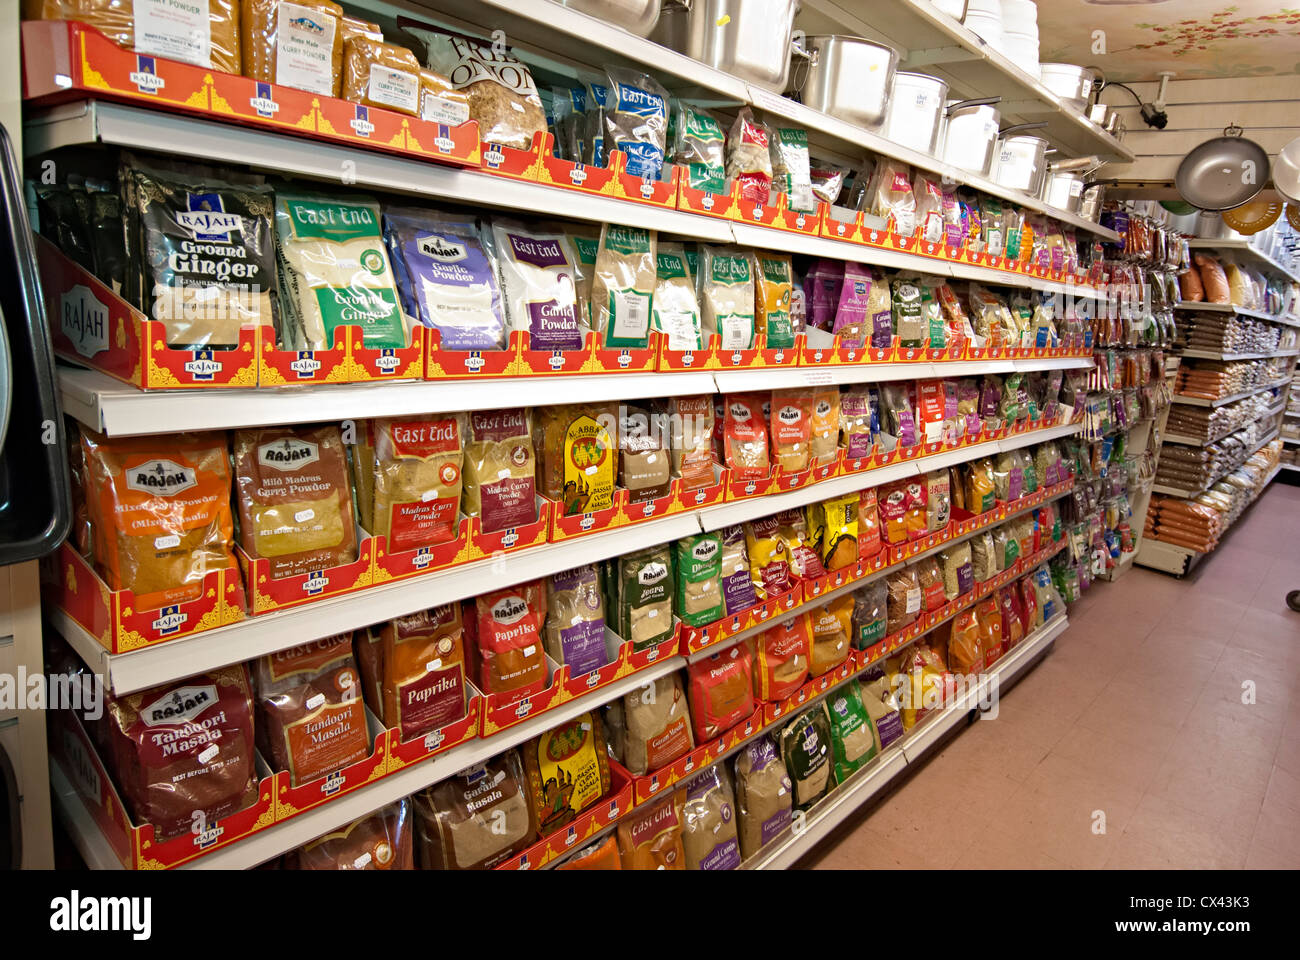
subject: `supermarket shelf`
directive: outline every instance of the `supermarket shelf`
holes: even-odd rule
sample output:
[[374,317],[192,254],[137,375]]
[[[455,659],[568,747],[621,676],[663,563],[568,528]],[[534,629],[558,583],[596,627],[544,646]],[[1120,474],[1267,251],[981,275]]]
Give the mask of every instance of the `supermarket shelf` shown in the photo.
[[567,569],[737,523],[987,455],[1078,433],[1082,424],[1071,424],[981,443],[942,454],[828,480],[782,494],[726,503],[490,558],[257,617],[120,654],[109,654],[95,637],[57,608],[48,612],[53,625],[91,668],[103,675],[110,690],[117,694],[132,692],[195,673],[251,659],[315,637],[328,636],[477,595],[487,583],[500,587],[541,578]]
[[[858,590],[880,578],[896,572],[896,567],[889,566],[829,590],[782,613],[778,619],[782,620],[826,603],[843,593]],[[688,663],[696,663],[768,629],[772,623],[764,622],[740,631],[702,650],[685,655]],[[987,527],[951,539],[908,558],[906,562],[912,564],[971,540],[991,528]],[[1030,513],[1044,504],[1008,512],[1004,520],[996,522],[995,526]],[[1069,494],[1062,493],[1042,503],[1054,503]]]
[[[179,869],[248,869],[291,850],[394,801],[417,792],[464,769],[484,761],[551,728],[677,670],[686,664],[681,657],[671,657],[600,689],[524,721],[489,738],[471,740],[429,760],[387,776],[293,818],[181,866]],[[122,869],[101,832],[56,761],[50,764],[55,806],[88,865],[96,869]]]
[[698,512],[703,531],[713,531],[785,510],[828,499],[984,456],[1075,434],[1081,431],[1082,424],[1071,424],[983,443],[854,475],[836,478],[780,494],[726,503],[704,508]]
[[1291,349],[1273,352],[1257,353],[1228,353],[1189,348],[1180,349],[1180,355],[1185,358],[1192,359],[1205,359],[1223,361],[1230,361],[1294,357],[1300,354],[1300,349]]
[[[1180,576],[1190,572],[1197,564],[1215,550],[1205,553],[1183,546],[1149,538],[1143,538],[1134,562],[1143,566]],[[1292,470],[1300,472],[1300,467],[1281,463],[1273,468],[1265,478],[1251,500],[1241,512],[1221,534],[1215,549],[1222,544],[1227,535],[1253,505],[1282,470]]]
[[1300,464],[1281,463],[1279,466],[1279,470],[1284,471],[1300,473]]
[[1218,304],[1190,301],[1180,301],[1174,304],[1174,308],[1178,310],[1201,312],[1232,313],[1240,316],[1272,322],[1294,327],[1300,327],[1300,318],[1292,316],[1280,316],[1261,311],[1252,310],[1229,304]]
[[1300,438],[1283,437],[1283,442],[1287,445],[1291,445],[1300,446]]
[[24,146],[29,156],[58,148],[98,143],[163,153],[211,163],[248,164],[337,184],[345,169],[357,186],[532,213],[622,224],[728,243],[732,238],[729,224],[722,220],[572,191],[557,194],[556,188],[435,163],[321,142],[307,142],[273,132],[107,102],[78,101],[34,115],[24,126]]
[[898,363],[724,371],[668,372],[540,378],[514,377],[481,380],[417,381],[279,387],[265,390],[221,389],[142,391],[95,370],[61,366],[58,372],[64,411],[86,426],[113,437],[297,423],[546,404],[581,403],[794,387],[1042,370],[1092,367],[1091,358],[1045,358],[937,363]]
[[1238,468],[1248,459],[1278,436],[1278,429],[1273,429],[1256,443],[1243,460],[1228,470],[1221,473],[1199,488],[1189,490],[1156,483],[1152,485],[1153,492],[1188,499],[1193,498],[1208,489]]
[[794,865],[866,802],[881,792],[909,764],[919,761],[954,728],[966,721],[971,711],[980,709],[981,696],[987,696],[987,684],[995,677],[999,688],[1030,667],[1068,626],[1067,615],[1061,615],[1026,638],[991,668],[985,681],[975,689],[966,691],[958,701],[926,720],[896,745],[892,745],[876,760],[853,776],[807,813],[798,832],[790,828],[744,864],[745,869],[785,869]]
[[1225,253],[1235,253],[1241,255],[1254,266],[1280,273],[1294,282],[1300,282],[1300,274],[1287,267],[1260,251],[1253,245],[1244,240],[1197,238],[1189,238],[1189,249],[1207,249]]
[[1133,152],[1101,128],[1069,109],[1033,75],[988,45],[969,29],[939,10],[928,0],[889,0],[864,6],[841,0],[805,0],[797,23],[809,34],[849,34],[886,42],[900,50],[900,69],[915,70],[940,77],[950,84],[949,97],[970,98],[1002,96],[1001,111],[1003,124],[1046,120],[1048,125],[1042,133],[1066,152],[1078,156],[1094,154],[1103,159],[1131,162],[1135,159]]
[[488,585],[496,587],[533,580],[586,563],[617,556],[700,532],[699,522],[694,513],[681,513],[652,521],[506,554],[312,603],[119,654],[109,654],[95,638],[58,608],[47,611],[54,625],[90,667],[105,676],[105,682],[115,694],[131,692],[199,672],[247,660],[314,638],[336,634],[482,593]]
[[1256,423],[1271,419],[1281,412],[1281,408],[1277,407],[1265,411],[1259,416],[1245,423],[1235,427],[1225,432],[1221,432],[1205,440],[1185,435],[1174,433],[1166,433],[1163,438],[1163,442],[1173,443],[1187,446],[1204,447],[1217,442],[1246,427],[1251,423]]
[[255,165],[282,173],[338,183],[341,170],[348,170],[351,182],[359,186],[552,216],[558,215],[597,222],[614,222],[707,241],[744,244],[862,262],[1078,296],[1096,296],[1091,288],[1027,277],[830,239],[814,237],[573,191],[559,191],[551,186],[323,142],[309,144],[272,132],[107,102],[78,101],[49,109],[30,118],[24,128],[24,145],[30,156],[59,148],[99,143],[160,152],[208,162]]
[[[766,90],[606,22],[548,0],[440,0],[435,4],[424,0],[419,16],[484,37],[486,26],[503,31],[511,44],[550,71],[575,78],[608,64],[629,65],[650,73],[675,95],[725,105],[746,103],[799,125],[808,131],[812,144],[856,160],[863,150],[895,159],[1014,202],[1110,240],[1118,239],[1113,232],[1071,213],[1051,207],[1019,191],[1011,190],[885,139],[877,133]],[[1048,126],[1047,137],[1060,139],[1065,150],[1133,159],[1113,138],[1081,118],[1071,119],[1068,115],[1059,123]],[[1044,88],[1037,87],[1049,99],[1040,105],[1051,114],[1059,109],[1059,102]],[[978,42],[966,29],[957,27],[964,40]]]
[[1185,405],[1208,407],[1218,407],[1270,390],[1282,387],[1289,383],[1292,378],[1288,377],[1271,383],[1253,388],[1253,389],[1214,400],[1209,400],[1197,397],[1190,397],[1174,393],[1173,403]]

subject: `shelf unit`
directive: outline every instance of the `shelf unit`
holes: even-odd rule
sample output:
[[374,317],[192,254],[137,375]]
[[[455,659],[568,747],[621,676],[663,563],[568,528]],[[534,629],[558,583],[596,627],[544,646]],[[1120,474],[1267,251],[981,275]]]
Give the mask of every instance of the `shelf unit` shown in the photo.
[[1274,382],[1256,387],[1246,391],[1213,400],[1176,394],[1173,398],[1173,403],[1186,405],[1210,407],[1219,407],[1270,390],[1279,388],[1291,382],[1289,377]]
[[1300,349],[1292,349],[1269,352],[1247,353],[1228,353],[1189,348],[1183,348],[1180,352],[1183,357],[1189,359],[1204,359],[1220,361],[1233,361],[1276,358],[1281,357],[1294,357],[1300,354]]
[[742,865],[743,869],[773,870],[792,867],[835,829],[875,796],[885,791],[906,767],[923,759],[953,731],[968,720],[988,695],[988,684],[996,679],[999,689],[1021,675],[1037,661],[1069,625],[1063,614],[1037,630],[991,667],[984,685],[966,691],[958,701],[924,720],[898,743],[888,748],[867,766],[858,771],[807,812],[800,831],[786,830]]
[[485,581],[499,587],[541,578],[576,566],[723,527],[965,461],[1079,433],[1082,425],[1074,424],[1027,433],[814,484],[787,493],[715,505],[557,543],[550,543],[264,615],[124,653],[110,654],[97,639],[59,609],[47,612],[54,626],[88,665],[105,676],[106,685],[115,693],[127,693],[214,668],[254,658],[312,638],[332,635],[482,593]]
[[[1180,577],[1190,573],[1208,554],[1179,545],[1156,540],[1145,540],[1135,562],[1150,568],[1173,574]],[[1300,467],[1280,463],[1266,476],[1250,502],[1222,533],[1216,548],[1222,545],[1223,541],[1244,515],[1258,500],[1271,482],[1283,470],[1300,471]]]
[[[886,140],[876,132],[815,110],[591,16],[546,0],[443,0],[427,3],[412,4],[416,16],[485,37],[485,25],[504,32],[513,47],[549,71],[571,77],[604,64],[631,66],[650,73],[672,93],[726,106],[746,104],[806,127],[814,144],[842,153],[865,149],[894,158],[1045,212],[1051,208],[1019,191],[1009,190]],[[965,98],[1002,95],[1004,122],[1047,120],[1044,136],[1068,154],[1131,162],[1135,154],[1107,132],[1068,108],[1036,78],[990,48],[971,31],[922,0],[891,0],[875,4],[866,23],[853,11],[831,0],[805,2],[795,24],[807,34],[848,33],[888,43],[900,51],[900,69],[917,69],[948,80],[953,95]],[[1075,225],[1096,230],[1097,225],[1076,217]],[[378,0],[368,0],[362,5],[384,7]]]
[[806,235],[574,191],[559,191],[553,186],[323,142],[305,143],[273,132],[108,102],[78,101],[50,108],[29,118],[24,131],[27,154],[33,157],[59,148],[100,144],[154,151],[210,163],[247,164],[337,184],[340,170],[349,169],[352,182],[361,187],[552,216],[558,215],[601,223],[614,222],[713,243],[738,243],[770,249],[921,271],[930,274],[1089,298],[1101,295],[1093,288],[936,259],[915,254]]
[[896,363],[766,369],[595,375],[545,378],[514,377],[477,380],[388,382],[274,388],[262,390],[214,389],[142,391],[98,371],[67,366],[58,369],[64,411],[86,426],[110,436],[134,436],[208,429],[225,429],[286,423],[313,422],[504,407],[597,402],[813,386],[1054,369],[1082,369],[1092,366],[1091,358],[1046,358],[936,363]]
[[1189,238],[1189,248],[1193,250],[1210,250],[1238,255],[1256,267],[1281,274],[1293,282],[1300,282],[1300,273],[1275,260],[1245,240],[1198,238]]
[[[332,183],[348,168],[357,186],[522,212],[631,225],[710,242],[737,243],[923,271],[936,275],[1080,296],[1098,296],[1096,290],[709,218],[412,160],[120,104],[87,101],[64,104],[27,118],[27,156],[63,147],[103,144],[148,150],[207,163],[246,164]],[[1023,370],[1082,368],[1091,360],[867,365],[859,368],[700,372],[547,379],[541,400],[529,380],[348,385],[275,391],[208,391],[143,394],[90,370],[62,370],[63,401],[74,418],[116,436],[546,403],[564,403]],[[486,578],[504,586],[584,563],[962,461],[1079,432],[1074,425],[1008,438],[748,502],[725,504],[467,565],[110,657],[89,634],[56,611],[51,618],[87,662],[105,674],[115,692],[128,692],[297,643],[479,593]],[[850,151],[871,150],[1042,213],[1108,241],[1119,239],[1113,231],[885,140],[879,135],[774,95],[549,0],[446,0],[435,13],[493,25],[525,40],[521,47],[564,50],[549,66],[630,62],[646,66],[678,93],[709,91],[722,103],[747,103],[806,126],[816,143]],[[1048,119],[1047,135],[1064,152],[1131,161],[1132,153],[966,29],[919,0],[890,0],[878,21],[912,40],[905,63],[943,76],[965,95],[992,89],[1003,94],[1005,119]],[[673,657],[486,740],[468,743],[198,861],[204,867],[249,867],[296,846],[684,665],[684,658]],[[62,773],[54,763],[50,777],[57,806],[91,866],[117,866]],[[900,750],[901,763],[873,765],[896,773],[933,743],[970,706],[963,702],[929,720]],[[996,676],[1026,664],[1067,626],[1064,615],[1027,639],[992,671]],[[816,16],[827,17],[836,4],[813,0]],[[855,16],[841,10],[837,23],[859,23]],[[362,5],[396,10],[377,0]]]
[[1271,322],[1293,327],[1300,327],[1300,318],[1290,315],[1282,316],[1244,308],[1229,304],[1223,304],[1188,301],[1180,301],[1174,304],[1174,309],[1192,312],[1232,313],[1239,316]]

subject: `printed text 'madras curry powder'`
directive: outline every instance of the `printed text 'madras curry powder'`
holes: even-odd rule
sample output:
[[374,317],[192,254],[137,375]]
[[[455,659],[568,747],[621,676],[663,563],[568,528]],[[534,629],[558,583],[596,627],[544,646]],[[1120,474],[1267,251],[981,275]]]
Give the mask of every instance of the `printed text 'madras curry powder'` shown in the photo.
[[87,474],[87,498],[97,564],[111,590],[132,589],[137,609],[154,609],[199,598],[203,579],[208,571],[235,567],[231,546],[233,531],[229,499],[231,485],[224,434],[173,435],[160,445],[158,438],[106,439],[83,429],[82,442]]

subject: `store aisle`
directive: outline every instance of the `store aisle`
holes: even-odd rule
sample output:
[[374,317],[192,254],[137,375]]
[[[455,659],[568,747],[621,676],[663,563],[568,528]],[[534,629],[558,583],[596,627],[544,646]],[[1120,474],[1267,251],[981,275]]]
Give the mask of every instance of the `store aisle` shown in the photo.
[[[1211,556],[1185,581],[1136,567],[1116,584],[1100,583],[1070,610],[1071,625],[1050,654],[1006,695],[995,719],[988,715],[966,728],[897,790],[807,857],[801,866],[827,868],[1300,868],[1300,643],[1300,614],[1287,610],[1284,595],[1300,586],[1300,488],[1274,484]],[[1242,703],[1246,683],[1253,683],[1255,703]]]

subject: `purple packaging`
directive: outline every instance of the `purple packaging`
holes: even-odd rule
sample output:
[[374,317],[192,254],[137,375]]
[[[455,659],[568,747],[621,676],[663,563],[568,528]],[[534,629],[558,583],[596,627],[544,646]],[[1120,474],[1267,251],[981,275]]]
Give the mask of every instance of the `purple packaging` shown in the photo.
[[[731,829],[730,835],[721,837],[720,841],[699,861],[699,869],[704,870],[732,870],[740,868],[741,859],[735,827],[735,812],[730,803],[724,801],[721,805],[720,814],[723,820]],[[713,765],[687,782],[685,786],[687,804],[700,799],[712,790],[720,789],[721,783],[717,767]]]
[[577,273],[576,257],[567,238],[557,234],[531,233],[521,225],[508,221],[498,221],[493,224],[493,233],[512,329],[529,329],[531,349],[542,351],[580,351],[584,345],[584,333],[580,326],[576,299]]
[[[748,562],[744,530],[742,526],[738,525],[723,530],[723,563],[722,588],[726,613],[730,616],[754,606],[758,603]],[[745,562],[731,571],[727,570],[729,559],[736,556],[737,546],[741,557],[745,558]]]
[[832,332],[847,346],[861,349],[865,326],[873,277],[869,269],[857,263],[846,263],[840,288]]
[[578,591],[585,601],[588,616],[576,623],[558,625],[558,637],[564,663],[569,666],[572,676],[580,676],[607,665],[609,658],[605,643],[605,622],[602,608],[603,604],[597,571],[591,564],[554,574],[550,580],[554,591]]
[[471,218],[412,208],[390,207],[384,210],[385,238],[405,312],[426,326],[439,331],[442,349],[455,350],[504,349],[506,337],[503,306],[495,272],[483,244],[478,224]]
[[840,261],[818,260],[810,268],[804,279],[804,289],[806,305],[806,322],[808,327],[830,331],[834,325],[839,297],[839,291],[844,275],[844,263]]

